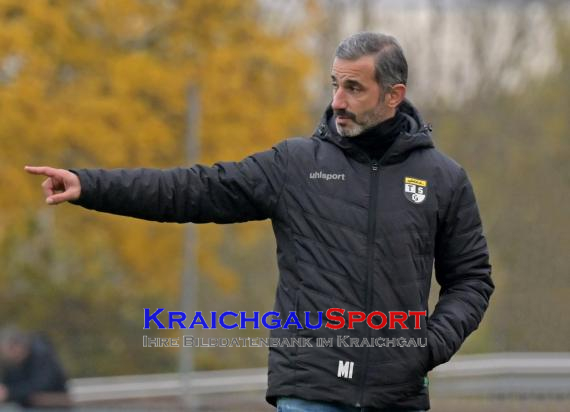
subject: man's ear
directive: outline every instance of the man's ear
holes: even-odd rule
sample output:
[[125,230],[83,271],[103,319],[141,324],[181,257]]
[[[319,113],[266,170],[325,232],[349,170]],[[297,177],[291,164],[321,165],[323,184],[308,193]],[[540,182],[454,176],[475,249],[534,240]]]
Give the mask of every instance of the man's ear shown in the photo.
[[396,109],[405,98],[406,92],[406,86],[403,84],[395,84],[388,89],[384,96],[384,102],[388,107]]

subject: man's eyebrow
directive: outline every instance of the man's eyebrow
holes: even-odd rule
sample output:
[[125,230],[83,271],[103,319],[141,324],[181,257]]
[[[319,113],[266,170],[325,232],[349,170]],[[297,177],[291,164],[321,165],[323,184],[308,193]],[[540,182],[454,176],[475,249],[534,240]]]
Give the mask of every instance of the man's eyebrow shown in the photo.
[[[363,84],[358,81],[359,80],[350,79],[346,79],[348,80],[344,80],[343,82],[348,85],[357,85],[363,87]],[[339,82],[338,81],[335,75],[331,75],[331,80],[335,82]]]
[[344,82],[349,85],[353,85],[364,86],[359,81],[352,79],[348,79]]
[[351,79],[346,79],[340,82],[342,83],[343,87],[350,88],[366,89],[366,87],[361,83],[357,80]]

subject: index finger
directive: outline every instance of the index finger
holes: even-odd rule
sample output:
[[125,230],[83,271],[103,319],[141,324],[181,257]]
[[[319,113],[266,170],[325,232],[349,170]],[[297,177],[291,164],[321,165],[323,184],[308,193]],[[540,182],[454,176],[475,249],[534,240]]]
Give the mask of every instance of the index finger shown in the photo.
[[44,166],[40,167],[29,166],[25,166],[25,170],[29,173],[37,175],[44,175],[50,177],[55,177],[57,174],[57,169],[49,167]]

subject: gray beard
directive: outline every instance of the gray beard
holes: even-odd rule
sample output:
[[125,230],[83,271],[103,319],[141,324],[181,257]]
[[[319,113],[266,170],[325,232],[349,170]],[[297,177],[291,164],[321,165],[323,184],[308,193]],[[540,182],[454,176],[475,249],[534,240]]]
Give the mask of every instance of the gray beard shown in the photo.
[[360,134],[363,130],[362,126],[358,125],[349,129],[343,128],[341,129],[338,125],[334,125],[336,126],[337,133],[341,136],[346,137],[354,137]]
[[335,127],[339,135],[345,137],[355,137],[372,128],[381,123],[381,121],[378,121],[378,122],[364,126],[359,124],[355,124],[354,127],[352,127],[348,129],[347,128],[341,129],[335,122]]

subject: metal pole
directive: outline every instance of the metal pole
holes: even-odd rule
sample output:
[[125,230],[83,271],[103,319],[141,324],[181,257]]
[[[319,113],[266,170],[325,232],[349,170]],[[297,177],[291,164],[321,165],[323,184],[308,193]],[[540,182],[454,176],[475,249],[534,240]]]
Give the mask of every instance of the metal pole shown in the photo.
[[[183,250],[183,267],[181,279],[181,291],[180,300],[181,310],[190,316],[194,313],[198,294],[197,243],[198,239],[196,227],[192,224],[186,224],[184,233]],[[197,86],[193,85],[188,88],[187,97],[187,124],[185,140],[185,154],[187,165],[190,166],[198,162],[200,150],[199,132],[200,124],[200,107],[199,90]],[[194,370],[194,357],[193,348],[184,346],[182,341],[185,330],[181,330],[179,370],[182,392],[182,400],[187,409],[193,411],[198,410],[199,406],[197,397],[193,395],[191,375]]]
[[361,9],[360,7],[361,15],[361,30],[365,31],[370,30],[371,16],[372,7],[371,6],[370,0],[361,0]]

